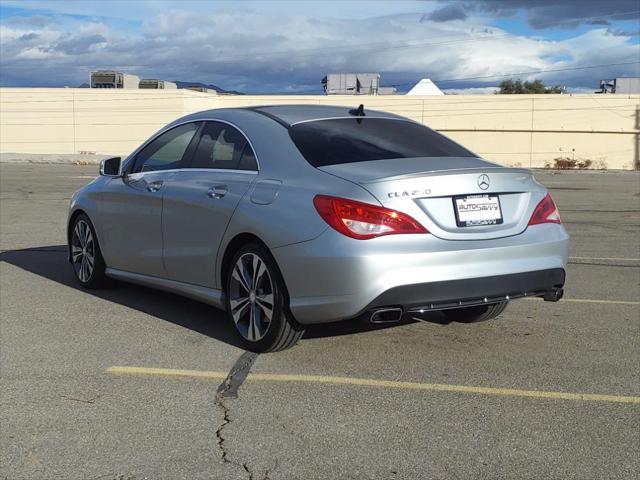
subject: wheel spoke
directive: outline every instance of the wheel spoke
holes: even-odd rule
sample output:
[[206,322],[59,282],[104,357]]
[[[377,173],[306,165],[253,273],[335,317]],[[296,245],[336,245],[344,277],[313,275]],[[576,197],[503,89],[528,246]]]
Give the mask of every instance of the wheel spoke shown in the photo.
[[273,304],[273,296],[272,292],[267,294],[258,294],[256,297],[257,300],[270,306],[274,305]]
[[257,305],[261,308],[265,315],[268,320],[271,321],[273,313],[273,294],[269,294],[265,295],[256,297],[256,301]]
[[263,261],[258,257],[254,255],[254,261],[253,263],[254,267],[253,288],[257,290],[260,281],[262,277],[266,271],[266,267]]
[[247,337],[249,341],[256,341],[256,331],[255,333],[256,325],[256,310],[255,305],[251,304],[250,307],[250,311],[249,322],[247,332]]
[[260,258],[256,255],[252,255],[252,287],[254,290],[257,289],[257,284],[259,277],[261,274],[260,270],[264,268],[263,263]]
[[84,269],[85,277],[85,281],[87,281],[90,279],[91,273],[89,266],[89,263],[88,258],[85,254],[84,260],[85,258]]
[[72,261],[73,263],[77,263],[82,255],[82,249],[76,245],[72,245],[71,250],[72,248]]
[[83,255],[81,262],[79,274],[80,280],[84,282],[86,281],[86,256]]
[[80,228],[81,242],[82,247],[83,245],[83,248],[86,247],[86,225],[84,222],[80,222],[79,224]]
[[81,232],[82,226],[81,228],[82,222],[79,222],[76,226],[74,230],[76,239],[78,240],[80,247],[84,247],[84,242],[83,235]]
[[264,311],[257,301],[254,304],[254,308],[256,309],[255,314],[255,330],[258,338],[262,338],[267,330],[270,319],[265,320],[265,315]]
[[87,266],[89,270],[89,275],[90,275],[93,269],[94,264],[94,260],[92,256],[88,254],[86,254],[85,257],[87,261]]
[[234,321],[237,324],[242,317],[246,311],[246,307],[250,304],[248,297],[244,297],[239,299],[231,299],[230,302],[231,310]]
[[85,246],[88,246],[92,239],[91,231],[87,224],[83,222],[85,239]]
[[245,277],[243,273],[244,269],[242,263],[242,259],[240,259],[234,268],[232,276],[242,287],[247,293],[251,290]]

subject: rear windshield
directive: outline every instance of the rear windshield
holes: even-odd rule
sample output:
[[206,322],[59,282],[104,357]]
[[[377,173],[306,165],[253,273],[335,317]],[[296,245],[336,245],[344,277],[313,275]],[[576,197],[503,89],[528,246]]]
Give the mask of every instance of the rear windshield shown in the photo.
[[316,167],[347,163],[387,159],[422,157],[477,157],[476,155],[451,140],[428,128],[414,122],[390,119],[361,118],[342,118],[312,121],[293,125],[289,130],[292,140],[309,163]]

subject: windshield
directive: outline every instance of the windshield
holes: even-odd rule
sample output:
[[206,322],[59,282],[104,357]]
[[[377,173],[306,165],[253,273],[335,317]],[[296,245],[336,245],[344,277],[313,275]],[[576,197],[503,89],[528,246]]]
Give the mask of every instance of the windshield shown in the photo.
[[478,157],[473,153],[444,136],[422,125],[409,121],[392,119],[360,117],[356,118],[338,118],[305,122],[293,125],[289,130],[291,138],[304,157],[312,166],[319,167],[347,163],[387,159],[422,157]]

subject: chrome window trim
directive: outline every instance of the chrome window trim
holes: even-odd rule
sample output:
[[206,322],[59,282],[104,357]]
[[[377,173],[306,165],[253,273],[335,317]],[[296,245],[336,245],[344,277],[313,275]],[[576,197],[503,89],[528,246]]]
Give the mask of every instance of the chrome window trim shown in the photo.
[[230,173],[244,174],[251,175],[257,175],[259,172],[256,170],[227,169],[207,168],[201,167],[196,168],[186,168],[176,169],[176,171],[183,171],[194,172],[200,171],[207,172]]
[[154,174],[174,173],[179,172],[203,172],[226,173],[231,173],[249,175],[258,175],[259,171],[250,170],[228,169],[200,168],[176,168],[178,169],[155,170],[151,170],[147,171],[128,174],[128,177],[133,178],[139,178],[147,175]]
[[[200,169],[203,170],[245,172],[259,173],[261,169],[260,167],[260,163],[256,149],[246,133],[239,127],[235,124],[228,121],[208,117],[204,118],[193,119],[174,124],[171,124],[158,132],[141,145],[127,157],[123,164],[129,167],[129,163],[135,159],[139,152],[156,139],[170,130],[189,123],[208,122],[218,122],[226,124],[236,129],[241,133],[252,149],[256,160],[257,170],[213,169]],[[170,170],[158,170],[153,172],[156,173]],[[183,169],[170,169],[173,171],[181,170]],[[184,170],[197,170],[187,168]],[[146,172],[136,172],[139,173],[148,173]]]
[[141,178],[148,175],[154,174],[159,175],[157,174],[174,173],[179,171],[182,169],[167,169],[165,170],[151,170],[139,172],[131,173],[127,174],[127,178],[136,179]]

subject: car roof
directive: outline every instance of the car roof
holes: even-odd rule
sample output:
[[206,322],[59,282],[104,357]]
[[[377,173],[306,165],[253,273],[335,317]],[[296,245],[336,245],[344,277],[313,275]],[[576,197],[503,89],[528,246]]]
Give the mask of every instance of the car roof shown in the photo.
[[[179,121],[205,119],[220,117],[232,118],[241,113],[251,112],[267,117],[283,126],[287,128],[297,123],[308,121],[336,118],[357,118],[350,111],[358,108],[358,105],[348,106],[304,105],[293,104],[295,105],[272,105],[215,109],[198,112],[184,117],[173,123],[175,123]],[[371,117],[397,119],[407,120],[406,118],[390,113],[364,109],[365,115]]]
[[[265,115],[288,127],[300,122],[324,119],[351,117],[355,116],[350,111],[358,108],[358,105],[348,106],[308,105],[266,105],[268,106],[246,107],[248,109]],[[389,113],[365,109],[365,116],[371,116],[389,118],[402,118]]]

